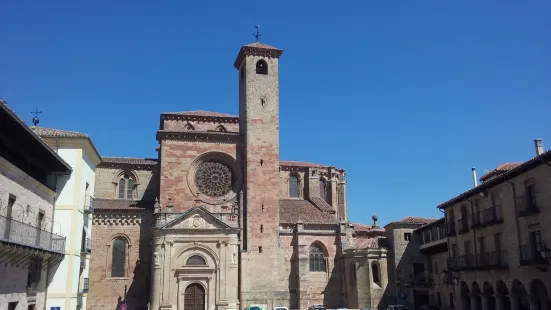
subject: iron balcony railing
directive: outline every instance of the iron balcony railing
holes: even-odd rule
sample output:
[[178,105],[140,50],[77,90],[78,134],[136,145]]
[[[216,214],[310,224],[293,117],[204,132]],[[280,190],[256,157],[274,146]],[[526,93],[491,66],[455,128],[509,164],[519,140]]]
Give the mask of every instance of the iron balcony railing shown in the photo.
[[95,207],[95,201],[93,197],[91,196],[89,196],[85,204],[85,211],[89,213],[94,213]]
[[498,223],[502,223],[503,222],[502,209],[501,205],[495,205],[491,207],[482,211],[482,225],[485,226],[493,225]]
[[81,278],[79,282],[79,293],[88,293],[89,287],[89,279],[87,278]]
[[532,265],[546,264],[549,262],[550,254],[551,250],[547,248],[545,242],[536,242],[538,243],[523,245],[521,247],[520,264],[521,266]]
[[471,217],[471,228],[476,228],[480,226],[481,224],[481,213],[479,212],[475,212],[470,215]]
[[64,254],[66,238],[38,228],[34,226],[23,223],[13,219],[2,216],[0,216],[0,241],[12,243],[52,252]]
[[516,198],[516,200],[517,208],[519,217],[529,216],[530,215],[535,214],[540,212],[536,202],[535,195],[522,195]]
[[468,217],[467,217],[457,220],[457,225],[458,233],[461,234],[467,233],[469,230]]
[[506,251],[493,251],[472,255],[460,255],[453,257],[448,257],[448,268],[451,270],[486,270],[501,269],[508,268],[508,260]]
[[448,222],[447,224],[446,222],[447,230],[446,232],[447,236],[454,236],[456,233],[456,226],[455,222]]

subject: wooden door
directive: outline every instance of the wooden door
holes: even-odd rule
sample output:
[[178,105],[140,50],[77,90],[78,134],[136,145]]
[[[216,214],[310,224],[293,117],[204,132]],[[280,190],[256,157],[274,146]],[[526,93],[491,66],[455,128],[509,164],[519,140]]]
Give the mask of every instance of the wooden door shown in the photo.
[[201,285],[197,283],[193,283],[188,286],[185,290],[184,295],[184,310],[205,310],[205,290]]

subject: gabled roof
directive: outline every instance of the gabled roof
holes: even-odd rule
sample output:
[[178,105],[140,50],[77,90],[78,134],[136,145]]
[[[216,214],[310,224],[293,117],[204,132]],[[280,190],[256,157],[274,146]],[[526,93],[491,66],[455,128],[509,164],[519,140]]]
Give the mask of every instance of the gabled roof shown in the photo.
[[548,164],[551,159],[551,150],[548,150],[540,155],[536,156],[525,162],[509,170],[489,179],[475,187],[437,206],[437,208],[444,209],[456,203],[474,195],[482,192],[509,179],[513,178],[539,166],[545,163]]
[[514,162],[512,163],[504,163],[499,166],[493,170],[487,173],[480,177],[480,182],[485,182],[494,177],[511,170],[521,165],[523,163],[519,162]]
[[266,49],[277,50],[281,50],[279,49],[274,47],[260,42],[256,42],[249,44],[245,45],[246,47],[259,48]]
[[295,224],[301,220],[304,224],[339,224],[335,216],[321,210],[309,201],[300,199],[282,199],[279,203],[280,223],[285,224]]
[[40,137],[44,139],[45,138],[55,138],[78,139],[84,139],[88,141],[94,152],[97,156],[97,158],[102,159],[98,151],[92,141],[89,135],[80,132],[58,129],[50,128],[35,126],[31,126],[30,129]]
[[204,208],[200,206],[190,208],[176,218],[165,224],[161,229],[165,229],[170,228],[174,226],[187,218],[194,213],[198,213],[204,215],[203,219],[207,219],[212,221],[218,224],[219,228],[226,229],[231,229],[231,227],[225,223],[218,219],[210,212]]
[[201,110],[193,110],[195,111],[191,111],[169,112],[165,112],[161,114],[166,115],[172,115],[191,116],[209,117],[224,118],[238,118],[238,115],[236,115],[224,113],[209,111]]
[[320,197],[310,197],[309,200],[319,209],[324,212],[335,213],[335,211],[325,200]]
[[386,227],[393,224],[405,224],[420,225],[424,225],[431,222],[439,220],[438,218],[424,218],[409,216],[397,221],[394,221],[384,226]]
[[42,127],[34,126],[30,126],[31,129],[39,136],[45,138],[90,138],[87,134],[79,132],[66,130],[57,129]]
[[157,159],[148,158],[144,158],[122,157],[115,157],[103,156],[102,159],[102,163],[118,164],[139,165],[155,165],[159,162],[158,161]]

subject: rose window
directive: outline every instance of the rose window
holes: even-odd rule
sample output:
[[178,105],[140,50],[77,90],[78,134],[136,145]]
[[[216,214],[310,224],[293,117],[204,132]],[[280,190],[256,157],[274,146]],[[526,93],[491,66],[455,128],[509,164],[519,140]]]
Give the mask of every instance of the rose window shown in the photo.
[[224,196],[232,189],[233,184],[231,168],[219,162],[202,162],[197,168],[195,176],[197,188],[200,193],[214,198],[218,198]]

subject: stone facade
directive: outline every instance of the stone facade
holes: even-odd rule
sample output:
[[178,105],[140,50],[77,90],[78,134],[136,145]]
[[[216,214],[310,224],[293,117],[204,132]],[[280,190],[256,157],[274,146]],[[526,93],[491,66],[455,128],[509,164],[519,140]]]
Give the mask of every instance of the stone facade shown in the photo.
[[551,237],[549,227],[545,225],[550,219],[551,214],[545,206],[551,203],[551,194],[548,190],[551,186],[551,152],[543,152],[542,140],[536,140],[536,157],[523,163],[506,163],[480,177],[481,184],[476,184],[476,175],[473,167],[473,176],[475,187],[438,206],[446,212],[445,218],[417,230],[421,249],[425,256],[427,264],[432,264],[431,303],[445,309],[476,310],[522,309],[539,310],[551,309],[551,305],[548,291],[551,285],[548,274],[551,251],[547,244]]
[[[96,218],[94,222],[94,253],[92,257],[89,310],[119,306],[124,297],[124,286],[140,288],[127,295],[127,304],[133,309],[195,309],[241,309],[253,305],[260,305],[266,309],[281,306],[303,310],[316,303],[335,308],[349,304],[367,305],[366,293],[370,306],[381,302],[388,279],[386,272],[386,244],[376,241],[384,238],[384,230],[363,225],[354,227],[348,222],[347,213],[345,171],[331,166],[295,161],[279,161],[279,77],[278,64],[282,51],[261,43],[255,43],[241,48],[235,64],[239,81],[239,116],[203,111],[161,113],[157,139],[159,143],[157,160],[119,157],[104,157],[96,172]],[[362,286],[361,291],[346,285],[345,271],[362,258],[369,264],[376,262],[380,268],[379,284]],[[123,266],[121,246],[126,245]],[[358,272],[360,277],[370,271]],[[120,269],[126,268],[122,277]]]

